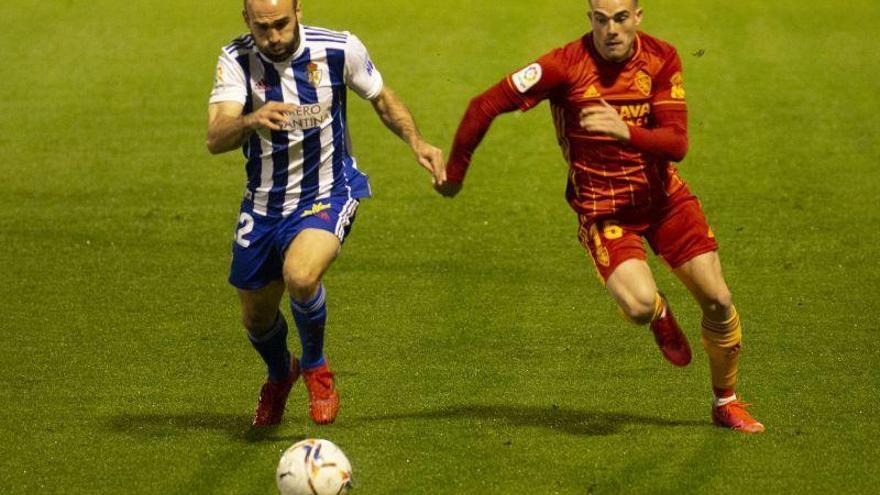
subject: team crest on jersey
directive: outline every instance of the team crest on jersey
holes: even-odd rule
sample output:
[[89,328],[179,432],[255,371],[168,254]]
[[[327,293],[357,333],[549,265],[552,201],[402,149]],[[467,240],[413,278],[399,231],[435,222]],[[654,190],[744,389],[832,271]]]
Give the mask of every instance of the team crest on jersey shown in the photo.
[[672,86],[671,91],[671,97],[675,99],[685,99],[686,93],[683,84],[684,84],[683,79],[681,72],[676,72],[670,80]]
[[215,79],[215,83],[223,83],[223,70],[221,65],[218,65],[217,67]]
[[325,220],[329,220],[329,215],[323,212],[331,208],[331,205],[324,203],[314,203],[311,208],[306,210],[301,214],[301,218],[316,215]]
[[525,93],[539,82],[542,76],[542,68],[540,64],[534,63],[519,71],[512,75],[511,79],[517,90],[521,93]]
[[323,74],[319,67],[316,63],[313,62],[308,64],[307,69],[308,79],[313,86],[317,88],[320,84],[322,79]]
[[639,71],[635,77],[635,83],[636,87],[642,94],[646,96],[650,96],[652,88],[652,80],[650,76],[643,71]]

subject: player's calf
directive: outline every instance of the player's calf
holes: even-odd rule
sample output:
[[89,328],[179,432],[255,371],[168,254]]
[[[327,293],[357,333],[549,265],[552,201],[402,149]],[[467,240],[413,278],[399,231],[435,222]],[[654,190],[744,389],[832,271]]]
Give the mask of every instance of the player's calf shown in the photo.
[[701,338],[703,346],[709,358],[712,383],[716,398],[724,399],[733,395],[736,388],[738,369],[738,358],[741,350],[742,336],[742,329],[739,316],[735,308],[731,305],[729,318],[717,321],[704,316],[701,327]]

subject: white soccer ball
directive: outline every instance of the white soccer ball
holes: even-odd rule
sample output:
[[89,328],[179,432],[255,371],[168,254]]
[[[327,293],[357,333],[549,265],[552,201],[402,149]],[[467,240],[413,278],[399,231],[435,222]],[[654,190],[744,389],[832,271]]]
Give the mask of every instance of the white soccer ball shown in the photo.
[[343,452],[334,444],[328,440],[316,439],[308,439],[295,443],[283,453],[276,470],[276,483],[281,495],[343,495],[348,493],[352,486],[352,469],[349,461]]

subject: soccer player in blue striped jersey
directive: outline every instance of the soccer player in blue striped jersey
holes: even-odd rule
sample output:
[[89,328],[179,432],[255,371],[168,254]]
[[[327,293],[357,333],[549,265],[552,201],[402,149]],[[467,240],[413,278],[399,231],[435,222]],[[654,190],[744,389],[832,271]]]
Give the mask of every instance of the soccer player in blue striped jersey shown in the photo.
[[[298,0],[244,0],[243,17],[250,31],[222,49],[210,101],[207,148],[215,154],[242,148],[246,161],[247,182],[232,250],[230,283],[238,289],[243,322],[252,344],[268,366],[268,378],[262,388],[252,425],[267,426],[280,423],[291,387],[302,373],[309,396],[310,418],[320,425],[334,422],[339,406],[339,394],[323,352],[327,297],[321,279],[337,255],[353,221],[359,200],[371,196],[368,181],[351,152],[346,110],[347,89],[370,101],[383,123],[410,146],[418,163],[432,174],[435,185],[446,181],[442,152],[422,138],[408,109],[386,85],[361,41],[354,34],[301,25],[301,7]],[[287,324],[278,306],[286,289],[302,348],[300,359],[291,356],[287,346]]]

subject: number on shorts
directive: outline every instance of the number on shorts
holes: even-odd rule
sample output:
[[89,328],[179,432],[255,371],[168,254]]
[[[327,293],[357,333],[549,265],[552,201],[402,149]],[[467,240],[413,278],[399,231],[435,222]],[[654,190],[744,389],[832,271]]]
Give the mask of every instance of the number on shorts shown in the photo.
[[242,247],[246,248],[250,246],[251,242],[243,237],[253,231],[254,225],[254,219],[249,213],[241,213],[238,224],[242,226],[237,230],[236,235],[235,242]]

